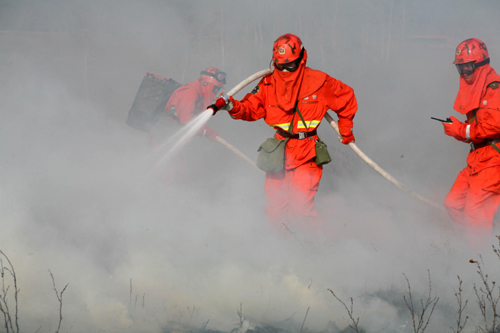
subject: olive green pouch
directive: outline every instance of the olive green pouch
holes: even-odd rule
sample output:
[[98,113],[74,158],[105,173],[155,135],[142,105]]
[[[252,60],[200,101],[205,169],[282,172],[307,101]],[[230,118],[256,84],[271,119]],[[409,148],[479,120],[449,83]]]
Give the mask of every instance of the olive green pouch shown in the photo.
[[330,163],[332,160],[329,153],[327,149],[327,145],[322,141],[318,138],[318,139],[315,146],[316,156],[315,161],[318,166],[321,165]]
[[260,146],[258,150],[259,154],[257,160],[257,167],[262,170],[268,173],[278,173],[283,169],[284,165],[285,149],[287,140],[289,139],[279,140],[273,137],[274,138],[269,138],[264,142]]
[[[327,149],[327,145],[322,141],[321,141],[318,136],[318,140],[316,142],[315,148],[316,154],[315,163],[319,166],[325,164],[330,163],[332,159],[331,158],[329,154]],[[306,128],[307,130],[307,126],[302,115],[296,104],[296,110],[300,116],[301,120]]]
[[[258,150],[259,153],[256,164],[258,168],[268,173],[277,173],[284,169],[285,149],[288,138],[280,140],[273,137],[268,139],[261,144]],[[289,126],[288,132],[291,132],[295,115],[297,108],[298,100],[295,105],[295,108],[290,125]]]

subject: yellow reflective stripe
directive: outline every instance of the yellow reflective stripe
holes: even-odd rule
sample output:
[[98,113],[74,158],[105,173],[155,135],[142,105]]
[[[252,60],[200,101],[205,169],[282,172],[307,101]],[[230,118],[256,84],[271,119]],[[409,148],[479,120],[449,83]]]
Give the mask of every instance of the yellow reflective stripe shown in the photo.
[[[305,121],[307,128],[316,128],[319,124],[322,121],[318,120],[312,120],[310,121]],[[298,124],[297,128],[301,128],[302,129],[306,128],[302,122],[301,120]]]
[[275,128],[273,127],[278,127],[286,131],[288,131],[290,124],[291,123],[284,123],[280,124],[271,124],[268,126]]

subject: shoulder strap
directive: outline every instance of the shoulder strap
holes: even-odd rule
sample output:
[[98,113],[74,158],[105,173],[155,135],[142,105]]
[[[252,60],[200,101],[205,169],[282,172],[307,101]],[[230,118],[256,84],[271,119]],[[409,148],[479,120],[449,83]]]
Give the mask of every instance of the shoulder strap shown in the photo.
[[295,109],[298,113],[306,129],[307,131],[308,129],[308,128],[300,111],[298,107],[298,102],[297,100],[295,107]]
[[293,125],[295,114],[298,109],[297,104],[298,106],[298,100],[295,105],[295,106],[291,122],[290,123],[288,130],[289,133],[292,133],[293,131]]

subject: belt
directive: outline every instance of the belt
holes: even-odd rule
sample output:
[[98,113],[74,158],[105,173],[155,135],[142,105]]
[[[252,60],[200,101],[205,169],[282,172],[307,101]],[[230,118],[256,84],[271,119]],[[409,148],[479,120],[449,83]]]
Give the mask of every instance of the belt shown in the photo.
[[277,132],[279,134],[282,136],[287,138],[304,139],[308,137],[311,137],[317,134],[317,132],[315,128],[313,131],[308,132],[292,133],[285,131],[281,129],[278,129]]
[[473,143],[470,144],[471,148],[471,152],[472,151],[500,142],[500,138],[496,138],[492,139],[487,139],[477,144]]

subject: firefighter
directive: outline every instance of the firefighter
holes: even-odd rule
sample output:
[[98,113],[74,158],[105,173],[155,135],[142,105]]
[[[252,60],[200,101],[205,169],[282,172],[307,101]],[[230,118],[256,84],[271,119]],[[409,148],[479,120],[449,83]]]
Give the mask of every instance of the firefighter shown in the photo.
[[[288,138],[286,143],[284,167],[279,173],[265,173],[266,215],[275,227],[282,228],[290,224],[314,231],[323,230],[328,227],[315,208],[314,201],[322,176],[323,166],[315,164],[317,129],[327,110],[330,109],[336,112],[339,118],[338,122],[342,138],[339,138],[344,145],[355,141],[352,130],[354,116],[357,110],[357,102],[352,88],[323,72],[306,67],[307,52],[298,36],[291,34],[285,34],[274,41],[272,56],[272,62],[275,68],[273,73],[263,78],[253,90],[240,101],[224,96],[229,99],[223,109],[228,111],[232,118],[247,121],[255,121],[262,118],[271,127],[276,130],[275,138],[281,140]],[[304,120],[294,111],[296,104]]]
[[[226,74],[215,67],[209,67],[200,72],[200,76],[197,80],[188,83],[176,89],[166,104],[165,111],[154,124],[149,135],[149,142],[155,147],[172,135],[172,129],[178,129],[183,125],[188,123],[206,109],[206,105],[210,104],[226,82]],[[214,141],[217,134],[215,130],[205,125],[198,134]]]
[[446,198],[444,204],[451,219],[466,228],[468,238],[473,238],[472,242],[480,241],[491,234],[493,217],[500,202],[500,77],[490,65],[490,59],[486,45],[480,40],[476,38],[471,38],[460,43],[456,49],[454,62],[460,75],[460,86],[453,108],[461,114],[466,114],[467,121],[461,122],[454,117],[450,117],[452,122],[443,124],[445,133],[459,141],[470,144],[470,151],[467,158],[467,166],[461,171]]

